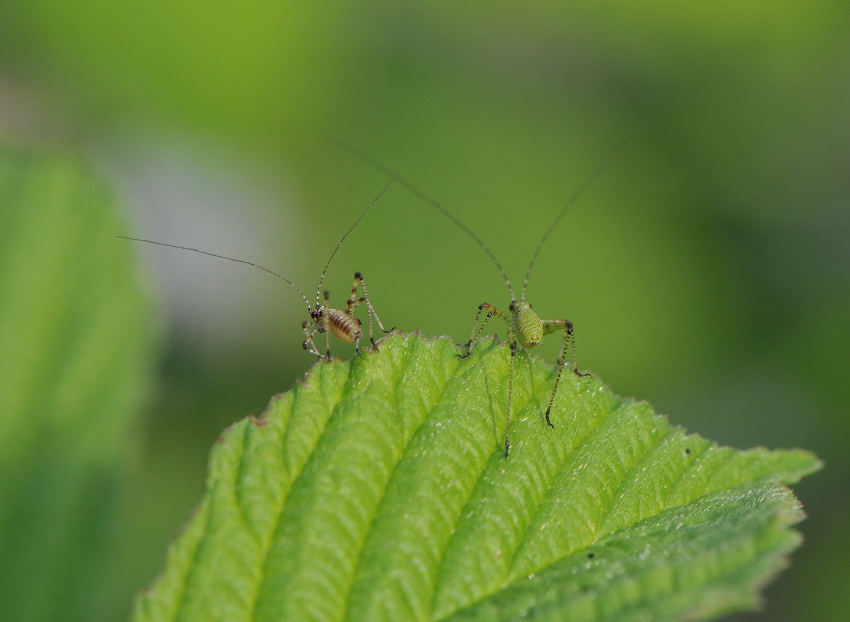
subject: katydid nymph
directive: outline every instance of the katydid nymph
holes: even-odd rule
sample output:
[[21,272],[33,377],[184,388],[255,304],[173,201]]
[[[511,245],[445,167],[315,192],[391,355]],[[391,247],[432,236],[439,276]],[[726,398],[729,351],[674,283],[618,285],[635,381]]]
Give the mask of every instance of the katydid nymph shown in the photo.
[[507,313],[488,303],[483,303],[479,306],[469,341],[465,344],[458,344],[467,351],[458,357],[466,358],[480,338],[481,333],[490,318],[496,317],[506,322],[510,357],[505,430],[505,459],[510,455],[510,428],[516,352],[518,345],[529,350],[542,344],[544,336],[563,330],[564,336],[557,362],[558,367],[554,385],[545,412],[545,422],[554,429],[550,416],[563,372],[567,364],[567,354],[571,355],[572,371],[579,377],[590,375],[577,370],[573,324],[570,320],[562,319],[547,320],[539,317],[525,297],[531,273],[540,252],[551,234],[565,215],[620,151],[624,149],[640,132],[634,131],[612,151],[583,182],[567,201],[538,242],[527,268],[519,300],[516,296],[510,280],[501,264],[487,245],[471,230],[437,201],[410,183],[397,173],[361,151],[337,139],[332,139],[335,143],[376,168],[398,180],[399,184],[439,211],[479,245],[499,271],[506,284],[510,297],[510,303]]
[[[322,291],[322,285],[330,263],[346,238],[396,180],[395,176],[391,181],[382,189],[341,238],[324,267],[320,277],[316,295],[316,302],[313,307],[303,292],[290,280],[271,270],[250,261],[228,257],[197,249],[143,239],[119,236],[119,238],[199,253],[213,257],[248,265],[264,271],[280,279],[294,288],[306,303],[310,319],[303,322],[302,326],[307,337],[303,343],[303,348],[322,359],[330,361],[330,339],[331,333],[342,342],[355,345],[355,351],[359,354],[359,342],[362,335],[362,322],[354,316],[355,309],[362,304],[366,304],[369,329],[369,341],[376,348],[372,322],[373,316],[383,334],[391,333],[395,328],[385,329],[368,297],[364,280],[360,272],[355,272],[353,285],[344,310],[334,309],[328,306],[329,294],[328,290]],[[315,335],[325,333],[326,348],[324,354],[319,351],[314,342]],[[357,298],[358,289],[362,289],[363,296]],[[320,300],[324,297],[324,303]]]

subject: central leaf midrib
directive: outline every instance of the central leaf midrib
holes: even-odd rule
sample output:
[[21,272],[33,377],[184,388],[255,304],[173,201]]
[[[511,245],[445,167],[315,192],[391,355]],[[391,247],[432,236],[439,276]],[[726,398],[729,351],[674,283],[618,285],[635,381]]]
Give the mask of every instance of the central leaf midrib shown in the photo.
[[[486,472],[486,467],[479,473],[474,484],[470,490],[470,494],[459,514],[453,528],[451,537],[446,541],[441,558],[441,562],[437,569],[433,584],[434,584],[429,611],[434,612],[438,592],[437,587],[443,579],[443,574],[445,567],[445,554],[452,542],[458,535],[457,526],[476,490],[482,478]],[[539,386],[532,391],[526,401],[521,405],[515,403],[517,415],[514,420],[520,421],[525,410],[532,404],[547,399],[551,393],[548,378],[539,382]],[[530,355],[523,353],[529,365],[531,379],[533,384],[538,379],[539,365],[537,360]],[[511,558],[517,552],[515,550],[510,552]],[[451,616],[451,612],[439,619]],[[501,446],[496,450],[501,453]],[[588,433],[593,432],[594,426]],[[519,542],[522,543],[522,537]]]
[[[503,349],[493,350],[487,348],[475,352],[472,359],[468,360],[466,364],[456,366],[442,387],[439,398],[435,400],[412,435],[408,438],[403,451],[395,465],[392,476],[386,481],[385,494],[397,478],[398,468],[410,451],[410,444],[417,436],[416,432],[433,419],[432,415],[435,409],[446,405],[444,400],[446,392],[454,379],[461,380],[470,374],[480,374],[488,363],[484,359],[494,355],[498,357]],[[475,484],[486,469],[486,465],[489,461],[485,460],[481,470],[475,478],[472,485],[468,489],[467,499],[460,503],[455,518],[455,523],[462,514],[463,509],[468,501],[468,497],[475,488]],[[385,503],[385,496],[375,511],[372,526],[381,514],[380,509]],[[369,540],[368,534],[364,541],[364,546],[360,553],[361,561]],[[358,573],[356,572],[353,578],[350,590],[356,585]],[[431,577],[430,583],[435,586],[436,574],[436,568]],[[507,371],[507,365],[502,375],[506,385]],[[534,396],[530,396],[522,405],[523,409]],[[497,442],[494,446],[494,452],[501,452]],[[352,615],[350,607],[346,614],[346,620]],[[444,554],[446,544],[450,538],[446,538],[443,548]],[[416,609],[411,603],[411,611]]]
[[[444,541],[440,556],[440,560],[432,579],[432,590],[428,612],[430,617],[434,609],[437,590],[443,570],[446,553],[452,540],[457,533],[457,526],[476,489],[487,471],[488,460],[477,474],[474,482],[469,488],[469,492],[464,502],[460,507],[451,530],[451,536]],[[512,409],[516,408],[516,413],[522,414],[530,404],[538,402],[540,398],[548,398],[550,391],[547,382],[543,382],[538,390],[532,390],[524,403],[513,402]],[[529,364],[529,375],[533,386],[538,368],[536,359],[526,353],[526,359]],[[502,454],[502,445],[495,447],[494,453]],[[517,422],[520,417],[516,417]]]
[[[619,409],[613,409],[604,416],[600,418],[593,427],[589,428],[585,435],[581,438],[571,450],[565,453],[558,468],[552,470],[552,476],[549,481],[561,473],[564,467],[585,444],[586,439],[590,436],[610,418]],[[528,530],[535,520],[546,497],[545,493],[539,499],[533,512],[529,515],[529,519],[523,527],[523,536],[517,540],[516,548],[509,552],[511,560],[507,565],[505,576],[509,576],[513,567],[513,561],[519,551],[526,542]],[[438,622],[449,618],[458,612],[473,606],[477,603],[489,598],[512,584],[503,582],[494,589],[480,595],[476,599],[458,607],[442,616],[433,621]],[[548,392],[540,392],[544,395],[548,395]],[[548,489],[548,482],[546,488]]]

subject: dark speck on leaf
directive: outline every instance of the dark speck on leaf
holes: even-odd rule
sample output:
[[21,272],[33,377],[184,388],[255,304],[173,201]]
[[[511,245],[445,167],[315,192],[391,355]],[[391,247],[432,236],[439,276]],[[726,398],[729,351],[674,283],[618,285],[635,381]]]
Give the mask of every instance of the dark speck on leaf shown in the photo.
[[595,554],[591,552],[591,553],[588,554],[587,557],[592,559],[593,557],[594,559]]
[[690,455],[691,454],[691,450],[688,448],[686,448],[685,451],[686,455]]

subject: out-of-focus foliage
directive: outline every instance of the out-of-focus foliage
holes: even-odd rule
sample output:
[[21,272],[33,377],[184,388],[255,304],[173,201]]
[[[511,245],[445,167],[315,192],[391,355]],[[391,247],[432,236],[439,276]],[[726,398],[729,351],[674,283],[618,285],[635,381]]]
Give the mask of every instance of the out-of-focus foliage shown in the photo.
[[[529,295],[540,315],[575,322],[580,366],[600,372],[618,393],[639,396],[709,437],[732,445],[806,446],[826,460],[827,468],[798,490],[813,518],[801,526],[809,542],[767,595],[768,610],[750,619],[832,619],[849,606],[843,591],[824,588],[850,580],[844,518],[850,505],[850,418],[847,414],[850,279],[847,75],[850,6],[825,0],[783,3],[541,2],[482,6],[433,1],[408,3],[240,2],[30,2],[0,4],[0,136],[8,142],[79,142],[119,188],[140,233],[261,262],[310,290],[334,244],[386,179],[324,141],[335,133],[385,161],[445,204],[484,239],[518,282],[537,240],[570,193],[622,137],[648,119],[651,131],[614,161],[554,233],[532,276]],[[159,393],[150,412],[118,532],[125,534],[117,550],[125,569],[104,589],[126,599],[161,566],[163,545],[200,496],[207,450],[225,424],[264,407],[269,395],[289,388],[311,360],[300,348],[303,306],[270,278],[176,253],[151,253],[167,292],[171,334]],[[382,320],[405,329],[466,338],[478,303],[507,304],[505,287],[482,251],[438,214],[396,186],[349,238],[329,270],[328,285],[335,299],[348,291],[353,270],[362,270]],[[550,362],[558,354],[555,343],[540,348]]]
[[116,557],[115,513],[129,457],[138,452],[132,443],[132,428],[153,373],[153,312],[138,284],[129,249],[117,243],[115,235],[122,230],[109,192],[72,158],[39,156],[4,150],[0,152],[0,411],[0,610],[5,620],[95,619],[120,610],[121,603],[111,601],[113,581],[109,571],[121,570],[124,562]]

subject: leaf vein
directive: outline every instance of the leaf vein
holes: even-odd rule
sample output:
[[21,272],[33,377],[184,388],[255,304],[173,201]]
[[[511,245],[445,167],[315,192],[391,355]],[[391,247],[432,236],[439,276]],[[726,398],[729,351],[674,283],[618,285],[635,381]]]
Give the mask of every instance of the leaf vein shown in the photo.
[[[359,548],[345,596],[345,604],[343,608],[343,614],[347,618],[351,596],[356,579],[363,560],[363,556],[369,536],[376,521],[388,490],[399,465],[402,460],[411,441],[415,436],[416,429],[409,436],[400,451],[390,474],[385,483],[375,506],[375,510],[368,526],[364,533],[360,548]],[[415,345],[409,345],[403,357],[403,362],[399,369],[406,370],[409,362],[416,350]],[[404,375],[403,370],[398,376],[394,384],[393,398],[395,406],[394,410],[397,411],[399,386]],[[418,430],[427,419],[434,406],[424,413],[423,419],[416,428]],[[448,382],[448,378],[434,403],[438,403],[440,398],[445,392]]]
[[[588,430],[576,444],[573,448],[566,452],[560,462],[557,468],[551,471],[552,474],[545,486],[546,491],[550,489],[552,479],[562,472],[567,462],[572,458],[575,453],[584,448],[586,441],[600,426],[611,418],[615,414],[620,412],[620,408],[613,408],[602,417],[592,426]],[[546,496],[545,492],[537,501],[536,506],[533,512],[526,523],[522,528],[522,535],[513,551],[509,551],[510,557],[510,562],[507,566],[507,571],[506,576],[510,575],[514,568],[517,553],[528,542],[528,537],[529,529],[540,512]]]
[[[281,526],[291,493],[310,461],[324,433],[316,435],[316,440],[305,457],[297,473],[289,480],[289,488],[278,510],[274,527],[269,533],[258,578],[253,602],[247,613],[246,621],[251,622],[255,619],[257,609],[260,603],[263,588],[268,575],[268,566],[272,549],[272,543]],[[290,432],[294,417],[297,412],[296,403],[300,401],[301,391],[296,391],[293,399],[292,412],[281,444],[282,448],[286,448],[286,441]],[[324,431],[343,401],[341,397],[333,406],[330,414],[325,421],[323,428]],[[346,375],[345,386],[349,384],[351,380],[351,367]],[[312,368],[308,373],[312,374],[316,372]],[[339,395],[345,395],[345,388]],[[281,451],[281,461],[283,462],[283,451]],[[316,364],[324,364],[320,362]]]
[[191,561],[188,567],[188,571],[181,581],[181,586],[175,609],[175,614],[173,619],[177,622],[183,617],[183,608],[186,602],[190,584],[197,573],[199,569],[198,559],[200,558],[201,550],[204,546],[206,542],[211,518],[209,509],[204,514],[204,525],[201,537],[198,540],[191,557]]
[[253,539],[256,543],[260,544],[260,534],[257,534],[248,517],[244,501],[244,486],[241,485],[246,465],[245,459],[248,451],[248,442],[252,424],[249,418],[248,424],[244,426],[244,431],[242,437],[242,450],[240,455],[239,464],[236,470],[236,476],[234,479],[235,497],[235,501],[240,519],[248,532],[252,535]]
[[617,506],[617,503],[613,500],[617,499],[619,494],[625,494],[624,490],[630,484],[636,481],[639,470],[650,459],[652,454],[655,449],[663,445],[665,441],[673,435],[675,430],[671,427],[663,436],[657,439],[651,444],[647,444],[643,452],[634,462],[631,467],[624,472],[622,477],[618,483],[617,488],[611,496],[602,514],[595,522],[593,526],[594,535],[592,539],[591,544],[595,543],[600,537],[599,530],[601,526],[605,524],[606,520]]

